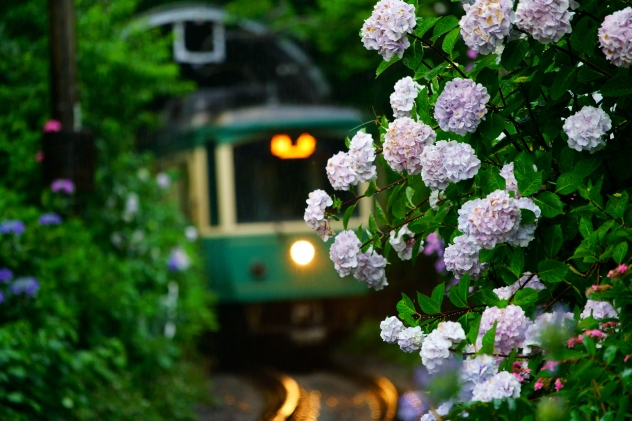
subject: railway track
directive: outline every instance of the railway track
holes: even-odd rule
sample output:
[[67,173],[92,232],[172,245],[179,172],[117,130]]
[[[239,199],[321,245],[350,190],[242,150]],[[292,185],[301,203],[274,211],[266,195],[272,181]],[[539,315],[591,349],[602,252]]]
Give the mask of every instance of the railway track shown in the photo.
[[328,369],[305,374],[290,375],[273,370],[261,370],[245,375],[224,374],[213,377],[215,395],[221,401],[214,407],[200,408],[198,421],[341,421],[345,420],[362,421],[392,421],[395,417],[398,394],[393,384],[385,377],[375,377],[339,369]]

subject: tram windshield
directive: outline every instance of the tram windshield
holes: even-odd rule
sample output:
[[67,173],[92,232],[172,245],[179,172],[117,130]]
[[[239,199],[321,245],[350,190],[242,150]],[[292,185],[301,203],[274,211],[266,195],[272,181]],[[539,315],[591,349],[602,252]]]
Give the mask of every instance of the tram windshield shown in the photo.
[[[346,149],[343,140],[322,138],[317,138],[316,148],[309,157],[300,159],[282,159],[272,154],[270,148],[270,137],[264,140],[236,146],[233,154],[234,158],[237,219],[238,223],[266,222],[302,220],[306,205],[305,201],[312,190],[321,189],[332,195],[334,192],[326,176],[325,167],[328,159],[336,153]],[[343,200],[352,197],[351,193],[336,191],[335,194]]]

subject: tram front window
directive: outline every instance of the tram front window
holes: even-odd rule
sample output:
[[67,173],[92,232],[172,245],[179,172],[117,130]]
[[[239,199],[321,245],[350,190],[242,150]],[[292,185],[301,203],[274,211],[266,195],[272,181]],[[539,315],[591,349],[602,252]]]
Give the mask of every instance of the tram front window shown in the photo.
[[[336,153],[346,149],[344,141],[336,139],[317,138],[316,150],[309,157],[300,159],[282,159],[272,154],[270,148],[270,138],[234,147],[234,159],[237,213],[237,222],[242,223],[286,221],[291,220],[302,220],[306,205],[305,201],[309,193],[317,189],[323,189],[330,195],[334,194],[325,172],[326,161]],[[345,200],[352,197],[350,193],[337,191],[335,194]]]

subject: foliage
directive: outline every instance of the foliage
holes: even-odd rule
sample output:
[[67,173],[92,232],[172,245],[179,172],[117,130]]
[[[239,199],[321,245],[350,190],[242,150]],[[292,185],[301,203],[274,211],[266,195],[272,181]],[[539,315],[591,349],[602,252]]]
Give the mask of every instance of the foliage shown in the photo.
[[[484,269],[481,277],[465,275],[449,290],[449,300],[444,300],[445,284],[438,285],[430,296],[418,294],[416,301],[405,295],[396,307],[405,330],[419,326],[427,333],[448,329],[460,330],[448,321],[458,320],[467,340],[454,333],[447,343],[451,354],[460,360],[491,353],[500,363],[499,370],[512,372],[520,382],[517,394],[504,394],[512,398],[487,403],[453,395],[437,397],[430,388],[429,402],[434,409],[446,398],[458,402],[443,419],[523,419],[622,420],[631,417],[632,378],[630,328],[632,321],[632,279],[628,274],[630,259],[629,243],[632,238],[631,171],[627,158],[631,151],[629,106],[631,97],[629,68],[613,66],[598,47],[597,30],[606,16],[627,6],[625,1],[600,2],[581,0],[571,23],[574,30],[557,41],[544,45],[514,27],[515,34],[497,53],[478,57],[473,66],[466,68],[457,41],[459,20],[455,17],[419,18],[402,61],[421,88],[410,116],[436,130],[436,140],[453,140],[471,145],[481,162],[477,175],[448,185],[434,210],[430,207],[423,175],[402,172],[399,179],[381,188],[373,180],[365,194],[345,203],[333,197],[332,216],[375,192],[390,191],[386,206],[377,205],[373,216],[357,234],[361,244],[357,249],[345,246],[349,256],[375,251],[393,259],[389,234],[407,225],[416,240],[415,256],[423,238],[436,231],[447,244],[453,243],[456,236],[477,234],[458,215],[464,204],[499,190],[508,193],[509,203],[519,196],[537,206],[510,216],[524,226],[538,224],[533,239],[522,244],[503,237],[491,248],[478,248],[476,261]],[[482,85],[490,96],[484,119],[474,132],[462,136],[438,128],[443,123],[434,119],[434,106],[449,82],[457,78],[469,78]],[[509,305],[528,315],[530,325],[540,314],[570,310],[575,326],[566,325],[561,318],[542,333],[538,343],[530,348],[520,345],[508,354],[498,352],[498,343],[513,326],[511,321],[491,321],[492,327],[480,332],[481,314],[495,308],[496,314],[503,314]],[[612,124],[599,139],[606,147],[578,152],[568,146],[574,143],[562,126],[586,105],[604,110]],[[611,303],[617,317],[589,315],[586,299]],[[474,221],[478,230],[497,223],[501,214],[494,211],[483,220],[467,213],[467,220]],[[379,123],[380,138],[375,147],[381,153],[389,122],[385,117]],[[517,286],[512,293],[501,299],[499,288]],[[524,286],[536,276],[543,288]],[[514,179],[506,175],[506,164],[512,164]],[[389,72],[388,64],[382,63],[378,71]],[[377,160],[383,166],[388,165],[381,154]],[[594,127],[587,121],[585,133]]]
[[[185,239],[186,222],[168,196],[168,190],[159,186],[151,172],[152,158],[133,151],[136,136],[154,127],[157,119],[151,108],[163,98],[188,92],[193,86],[178,79],[178,67],[171,62],[168,40],[155,33],[130,33],[125,39],[121,33],[138,6],[138,0],[109,2],[77,1],[77,22],[79,85],[84,127],[96,136],[98,148],[97,188],[88,195],[66,195],[41,185],[39,155],[42,126],[47,119],[49,106],[47,29],[48,9],[46,0],[4,1],[0,6],[0,220],[22,220],[26,226],[22,235],[6,234],[0,235],[0,268],[9,268],[16,277],[35,276],[40,288],[33,297],[9,291],[14,280],[0,287],[5,300],[0,306],[0,418],[10,420],[132,420],[193,419],[194,404],[206,394],[202,372],[191,365],[199,363],[194,345],[196,337],[215,325],[196,252],[196,244]],[[174,247],[184,248],[193,261],[189,270],[168,272],[167,260]],[[63,217],[60,225],[39,225],[39,216],[53,211]]]

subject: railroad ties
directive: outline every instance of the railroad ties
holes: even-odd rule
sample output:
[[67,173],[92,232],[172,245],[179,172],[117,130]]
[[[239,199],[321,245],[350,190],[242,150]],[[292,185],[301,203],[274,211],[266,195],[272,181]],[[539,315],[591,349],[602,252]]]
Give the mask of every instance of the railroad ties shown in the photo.
[[226,374],[214,376],[212,380],[215,397],[220,401],[212,407],[201,407],[199,411],[199,421],[370,421],[392,421],[396,414],[398,394],[394,385],[384,377],[377,377],[351,372],[341,369],[329,369],[306,374],[297,374],[292,376],[275,370],[262,370],[242,375]]

